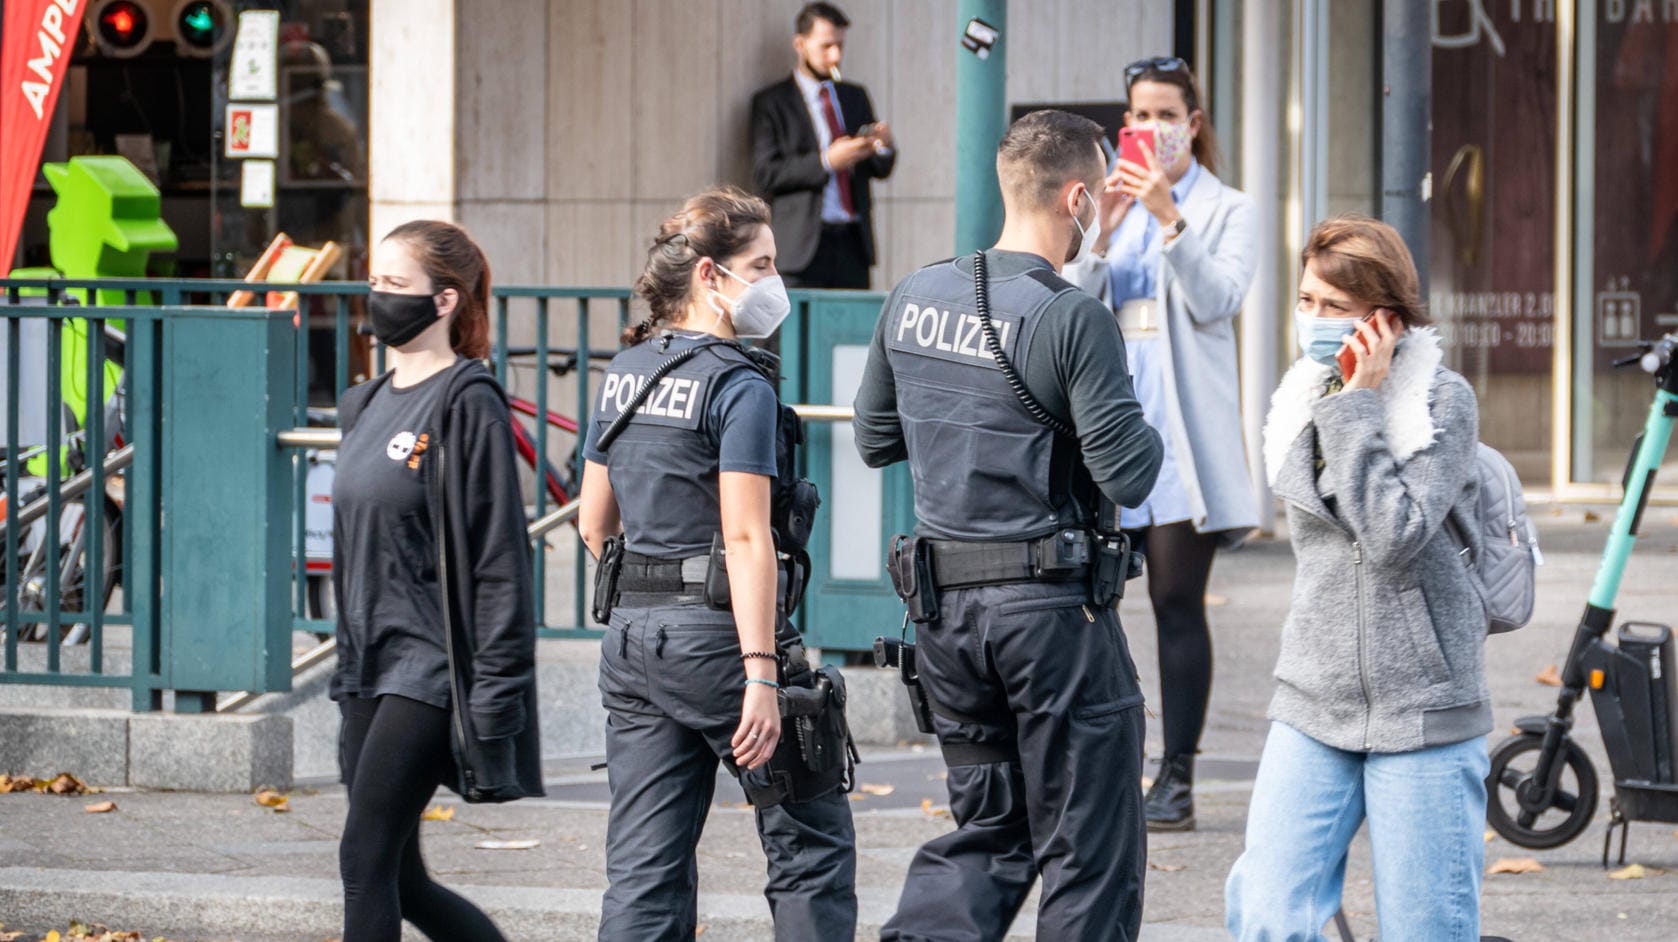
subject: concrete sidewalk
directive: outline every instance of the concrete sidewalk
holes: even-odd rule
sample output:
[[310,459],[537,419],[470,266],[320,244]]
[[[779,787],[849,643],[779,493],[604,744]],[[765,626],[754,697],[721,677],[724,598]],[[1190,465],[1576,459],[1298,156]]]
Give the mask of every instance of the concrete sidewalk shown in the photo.
[[[257,806],[249,796],[135,791],[108,792],[118,811],[94,815],[82,811],[94,799],[24,794],[0,795],[0,922],[8,932],[64,931],[71,919],[188,942],[317,942],[337,936],[340,916],[335,850],[345,810],[343,790],[329,781],[295,789],[286,815]],[[1285,541],[1257,541],[1217,563],[1212,588],[1217,675],[1197,794],[1199,831],[1153,837],[1143,940],[1193,942],[1222,938],[1222,880],[1239,852],[1252,774],[1261,750],[1278,628],[1288,603],[1293,561]],[[498,806],[456,805],[453,819],[422,825],[427,857],[438,876],[490,910],[511,939],[592,939],[604,879],[605,775],[590,770],[591,756],[549,764],[550,798]],[[1611,780],[1590,709],[1579,713],[1579,731],[1603,781],[1603,805],[1583,837],[1555,851],[1532,852],[1492,839],[1486,858],[1536,857],[1546,868],[1540,873],[1486,878],[1484,931],[1524,942],[1552,939],[1670,940],[1678,920],[1678,838],[1672,826],[1634,825],[1627,859],[1667,871],[1638,880],[1609,880],[1598,864]],[[1548,710],[1555,690],[1535,683],[1535,674],[1563,656],[1594,569],[1609,514],[1588,521],[1577,507],[1555,515],[1537,508],[1546,554],[1536,623],[1518,634],[1491,639],[1488,651],[1500,741],[1515,716]],[[902,748],[867,752],[858,779],[891,793],[857,796],[862,938],[873,938],[895,904],[905,868],[918,844],[950,827],[937,750]],[[769,939],[762,855],[737,786],[721,778],[709,828],[700,847],[703,939]],[[1678,510],[1652,507],[1620,600],[1623,617],[1674,622],[1678,604]],[[1361,836],[1351,855],[1345,904],[1361,939],[1375,934],[1367,841]],[[1124,620],[1151,702],[1158,704],[1153,627],[1140,591],[1123,604]],[[481,840],[539,840],[530,850],[479,850]],[[1009,938],[1031,938],[1032,909],[1028,905]],[[1158,720],[1149,718],[1150,755],[1158,753]]]

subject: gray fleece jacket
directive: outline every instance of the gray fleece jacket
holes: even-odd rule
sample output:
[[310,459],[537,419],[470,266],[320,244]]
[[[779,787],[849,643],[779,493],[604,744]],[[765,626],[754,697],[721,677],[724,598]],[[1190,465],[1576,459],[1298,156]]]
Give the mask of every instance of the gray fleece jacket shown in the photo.
[[[1268,715],[1334,748],[1360,752],[1403,752],[1458,742],[1490,732],[1492,720],[1484,667],[1485,618],[1459,548],[1443,525],[1454,505],[1472,513],[1476,492],[1477,403],[1471,387],[1461,376],[1443,367],[1437,332],[1426,328],[1408,331],[1395,352],[1389,375],[1378,389],[1325,394],[1332,369],[1305,358],[1291,367],[1274,395],[1265,430],[1264,453],[1269,481],[1285,504],[1298,568],[1275,675],[1277,687]],[[1315,465],[1318,446],[1325,464],[1319,475]]]

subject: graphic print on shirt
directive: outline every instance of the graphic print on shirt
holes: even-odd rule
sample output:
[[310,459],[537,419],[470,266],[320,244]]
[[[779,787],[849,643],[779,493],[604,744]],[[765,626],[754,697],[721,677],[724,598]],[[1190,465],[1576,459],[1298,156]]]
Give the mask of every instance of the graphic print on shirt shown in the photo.
[[405,462],[409,470],[418,470],[422,456],[428,448],[429,440],[429,433],[422,433],[417,436],[412,431],[401,431],[391,438],[386,447],[386,456],[394,461]]

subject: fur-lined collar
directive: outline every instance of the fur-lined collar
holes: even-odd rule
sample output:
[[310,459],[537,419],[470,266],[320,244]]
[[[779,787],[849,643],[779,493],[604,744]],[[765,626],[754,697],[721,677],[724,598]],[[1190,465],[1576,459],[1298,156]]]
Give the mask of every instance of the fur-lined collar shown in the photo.
[[[1385,404],[1385,435],[1395,458],[1401,463],[1429,446],[1438,436],[1430,410],[1435,373],[1444,358],[1436,329],[1426,327],[1409,329],[1395,351],[1387,378],[1376,391]],[[1289,369],[1274,394],[1264,430],[1263,451],[1268,481],[1274,487],[1291,447],[1311,421],[1313,404],[1324,395],[1333,368],[1304,356]]]

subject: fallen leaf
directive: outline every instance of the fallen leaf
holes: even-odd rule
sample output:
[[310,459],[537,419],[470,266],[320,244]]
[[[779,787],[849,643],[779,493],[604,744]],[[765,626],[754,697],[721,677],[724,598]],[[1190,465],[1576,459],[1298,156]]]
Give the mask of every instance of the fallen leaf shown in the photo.
[[261,806],[276,809],[287,804],[289,800],[288,796],[273,789],[264,788],[258,791],[254,797],[255,802]]
[[540,845],[540,841],[535,839],[522,839],[520,840],[487,840],[478,842],[473,846],[478,849],[493,850],[523,850],[532,849]]
[[421,820],[434,821],[451,821],[455,813],[455,806],[433,805],[422,813]]
[[1516,874],[1540,872],[1545,869],[1535,858],[1501,858],[1488,868],[1487,874]]
[[14,776],[7,774],[0,774],[0,794],[18,792],[33,791],[36,783],[32,777],[22,776]]
[[1553,663],[1546,666],[1535,678],[1536,682],[1542,685],[1553,687],[1560,687],[1563,683],[1562,679],[1557,670],[1557,666]]
[[923,799],[921,803],[921,809],[925,814],[935,817],[949,817],[950,813],[947,808],[935,807],[930,799]]
[[117,810],[117,805],[112,801],[107,800],[85,806],[84,811],[91,814],[107,813]]
[[1495,838],[1495,832],[1491,830],[1486,830],[1484,833],[1484,839],[1486,843],[1490,843]]
[[1141,788],[1145,791],[1151,788],[1154,781],[1152,777],[1146,776],[1141,777]]
[[1148,865],[1149,869],[1157,870],[1163,872],[1177,872],[1185,869],[1185,865],[1175,864],[1164,864],[1149,860]]
[[1646,877],[1647,872],[1644,866],[1636,862],[1606,874],[1609,879],[1622,880],[1642,879]]
[[61,942],[61,936],[55,929],[47,933],[42,942]]
[[1221,607],[1229,604],[1230,599],[1226,596],[1211,593],[1207,593],[1204,598],[1204,604],[1208,607]]
[[707,927],[706,924],[698,924],[695,929],[695,937],[702,936],[705,932]]
[[868,796],[860,793],[853,793],[848,795],[849,801],[858,802],[865,800]]
[[81,794],[87,791],[87,785],[75,776],[66,772],[62,772],[47,784],[46,790],[58,795]]
[[286,814],[291,813],[292,809],[289,803],[283,803],[273,807],[272,810],[274,814]]
[[859,791],[867,795],[884,796],[892,794],[895,790],[895,786],[890,784],[880,784],[864,783],[859,786]]
[[1591,523],[1600,521],[1601,517],[1598,513],[1587,509],[1583,514],[1583,521],[1586,523]]

